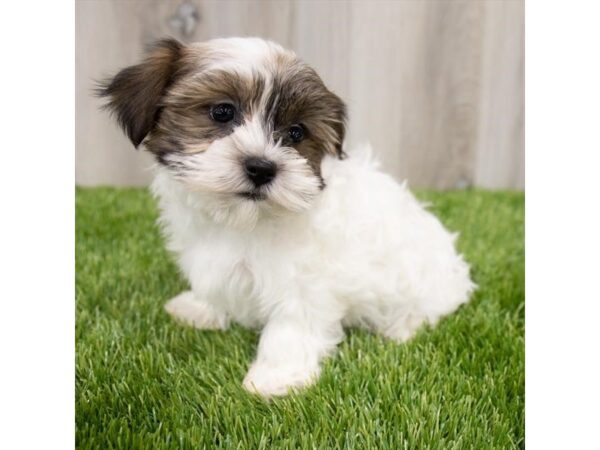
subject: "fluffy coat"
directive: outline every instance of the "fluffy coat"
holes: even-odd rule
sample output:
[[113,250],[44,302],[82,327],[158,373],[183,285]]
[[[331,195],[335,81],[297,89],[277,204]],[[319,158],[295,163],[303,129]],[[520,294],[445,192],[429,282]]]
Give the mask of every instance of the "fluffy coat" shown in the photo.
[[232,321],[261,331],[257,355],[242,383],[247,389],[267,397],[308,385],[317,379],[322,359],[333,352],[344,335],[344,326],[360,326],[400,342],[407,340],[424,324],[433,324],[468,300],[474,286],[470,279],[468,266],[454,248],[455,237],[412,196],[408,189],[377,169],[368,146],[354,150],[344,159],[345,105],[297,55],[273,43],[255,38],[229,38],[184,46],[173,39],[158,42],[143,62],[123,70],[101,88],[100,95],[109,98],[107,105],[135,146],[142,145],[155,156],[158,163],[152,189],[160,202],[161,220],[168,244],[191,288],[167,302],[166,310],[179,320],[202,329],[225,329]]
[[214,220],[201,198],[185,189],[160,168],[151,189],[158,197],[169,249],[177,255],[179,264],[193,289],[169,301],[166,308],[174,316],[197,327],[225,329],[230,321],[262,330],[257,358],[243,382],[246,387],[267,396],[285,394],[290,387],[299,387],[314,381],[319,372],[319,361],[333,351],[344,335],[343,326],[362,326],[400,342],[407,341],[425,322],[432,325],[467,301],[474,286],[470,280],[468,266],[454,248],[456,234],[449,233],[414,197],[406,187],[380,171],[370,157],[370,148],[351,153],[345,161],[326,156],[322,168],[327,187],[308,212],[265,218],[249,229],[223,226]]

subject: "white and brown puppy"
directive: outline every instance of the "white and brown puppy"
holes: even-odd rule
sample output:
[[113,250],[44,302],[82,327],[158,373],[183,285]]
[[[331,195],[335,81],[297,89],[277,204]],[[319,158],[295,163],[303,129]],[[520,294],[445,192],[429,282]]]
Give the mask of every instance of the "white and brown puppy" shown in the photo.
[[343,326],[362,326],[399,342],[409,339],[422,324],[433,324],[468,300],[474,286],[470,279],[468,266],[454,249],[454,236],[420,205],[405,187],[377,170],[366,149],[359,149],[344,159],[345,104],[325,86],[317,74],[292,52],[258,38],[232,38],[187,45],[171,40],[159,41],[150,51],[145,61],[121,71],[100,90],[135,147],[142,144],[158,161],[152,189],[160,201],[161,219],[170,248],[192,288],[170,300],[165,309],[177,319],[202,329],[225,329],[231,321],[262,330],[257,355],[242,385],[265,396],[280,395],[316,381],[322,359],[332,353],[344,335]]

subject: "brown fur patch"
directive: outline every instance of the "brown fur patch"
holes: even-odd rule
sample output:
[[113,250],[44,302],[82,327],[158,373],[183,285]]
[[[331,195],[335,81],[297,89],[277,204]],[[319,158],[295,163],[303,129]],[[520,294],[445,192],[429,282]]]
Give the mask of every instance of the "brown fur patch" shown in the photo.
[[[298,60],[279,59],[277,67],[277,72],[267,104],[265,120],[273,124],[276,136],[281,138],[284,144],[295,148],[301,155],[307,159],[316,173],[320,175],[320,163],[326,153],[342,156],[342,147],[345,131],[346,109],[342,100],[326,88],[323,82],[313,69]],[[304,139],[298,143],[294,143],[289,139],[288,130],[293,124],[300,124],[304,127],[305,135]]]
[[111,80],[102,84],[98,91],[99,96],[110,98],[106,107],[116,114],[117,120],[136,148],[152,129],[157,120],[160,111],[159,104],[161,99],[169,85],[180,75],[182,67],[178,63],[183,47],[179,42],[173,39],[163,39],[154,44],[149,51],[147,57],[142,63],[123,69]]
[[[256,72],[250,79],[235,73],[219,70],[215,70],[184,78],[178,81],[170,90],[161,103],[162,113],[158,124],[146,143],[147,148],[155,154],[166,150],[167,144],[178,143],[181,151],[194,153],[206,150],[212,141],[227,136],[248,117],[252,115],[264,88],[265,82],[264,78]],[[210,116],[211,107],[220,103],[232,103],[236,109],[236,116],[231,122],[219,123],[212,120]]]

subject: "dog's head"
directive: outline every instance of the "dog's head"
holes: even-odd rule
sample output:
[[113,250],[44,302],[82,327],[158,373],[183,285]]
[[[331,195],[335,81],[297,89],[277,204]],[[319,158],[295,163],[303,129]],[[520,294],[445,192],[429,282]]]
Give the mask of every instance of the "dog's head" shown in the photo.
[[328,154],[341,156],[345,129],[345,106],[340,98],[327,89],[315,71],[279,45],[256,38],[228,38],[187,45],[168,38],[153,45],[143,63],[124,69],[100,88],[100,95],[108,98],[107,107],[114,112],[118,121],[136,148],[142,143],[169,172],[189,190],[200,192],[214,210],[215,217],[236,220],[236,213],[259,217],[261,211],[300,211],[308,209],[324,185],[320,168],[323,157]]

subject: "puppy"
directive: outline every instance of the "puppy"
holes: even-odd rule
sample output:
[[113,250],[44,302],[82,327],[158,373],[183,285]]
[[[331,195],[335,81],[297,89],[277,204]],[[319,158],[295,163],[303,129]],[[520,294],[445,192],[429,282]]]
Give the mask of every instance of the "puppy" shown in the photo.
[[276,44],[256,38],[231,38],[187,45],[168,39],[157,42],[142,63],[124,69],[101,87],[100,94],[136,148],[142,144],[158,161],[152,191],[158,198],[165,238],[191,288],[168,301],[165,309],[178,320],[201,329],[226,329],[231,322],[262,330],[257,355],[242,383],[244,387],[267,398],[312,384],[319,375],[321,362],[343,338],[345,326],[360,326],[399,342],[407,341],[424,323],[432,325],[466,301],[474,288],[467,264],[454,248],[455,236],[417,202],[406,187],[379,171],[369,156],[369,149],[358,149],[344,159],[346,109],[342,100],[327,88],[317,74],[293,53]]

